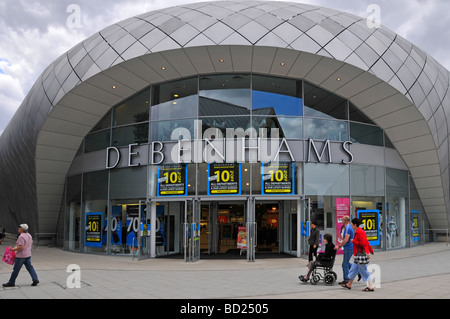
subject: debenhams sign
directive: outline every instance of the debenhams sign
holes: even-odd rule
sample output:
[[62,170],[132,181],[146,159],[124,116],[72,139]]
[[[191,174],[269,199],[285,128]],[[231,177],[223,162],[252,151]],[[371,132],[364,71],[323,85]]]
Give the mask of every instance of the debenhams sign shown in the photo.
[[195,121],[194,136],[192,140],[190,130],[183,128],[176,128],[171,135],[171,141],[166,142],[156,141],[146,145],[131,144],[126,148],[109,147],[106,151],[106,169],[112,169],[119,167],[134,167],[144,165],[155,165],[179,163],[254,163],[258,162],[271,163],[291,161],[351,164],[354,159],[351,149],[352,141],[336,143],[329,140],[321,141],[310,139],[306,141],[290,140],[279,137],[279,129],[273,128],[268,130],[264,128],[259,129],[259,138],[255,128],[250,128],[246,130],[240,129],[227,129],[225,138],[220,129],[210,128],[201,133],[201,121]]

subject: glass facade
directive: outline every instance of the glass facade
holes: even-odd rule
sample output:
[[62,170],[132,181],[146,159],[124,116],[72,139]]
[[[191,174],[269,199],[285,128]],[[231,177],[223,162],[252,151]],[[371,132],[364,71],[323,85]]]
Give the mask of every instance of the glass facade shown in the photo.
[[[237,250],[245,232],[250,234],[254,226],[257,253],[270,252],[300,255],[298,235],[300,222],[316,221],[322,234],[331,233],[335,239],[339,231],[338,207],[342,200],[349,200],[347,215],[363,218],[368,229],[373,217],[377,221],[372,231],[374,248],[385,249],[408,247],[416,242],[420,208],[410,204],[411,185],[408,171],[373,165],[330,163],[313,163],[297,160],[277,164],[246,161],[222,164],[218,163],[198,163],[149,165],[89,172],[67,178],[66,193],[66,222],[65,249],[77,251],[112,254],[133,254],[135,250],[147,255],[152,244],[154,257],[174,254],[197,255],[189,246],[188,240],[196,241],[194,234],[199,234],[200,250],[209,254],[218,254]],[[85,139],[83,149],[85,154],[131,144],[146,145],[156,141],[165,142],[194,138],[196,121],[201,119],[201,135],[212,140],[229,136],[230,128],[234,138],[250,136],[253,128],[258,138],[270,138],[274,128],[278,129],[280,138],[306,145],[308,140],[339,142],[350,142],[368,147],[392,147],[384,132],[347,100],[305,81],[252,74],[215,74],[189,78],[151,86],[115,107],[102,119]],[[87,245],[85,225],[93,212],[101,217],[100,243]],[[155,221],[155,238],[139,241],[150,233],[151,220]],[[200,200],[197,217],[195,211],[195,200]]]

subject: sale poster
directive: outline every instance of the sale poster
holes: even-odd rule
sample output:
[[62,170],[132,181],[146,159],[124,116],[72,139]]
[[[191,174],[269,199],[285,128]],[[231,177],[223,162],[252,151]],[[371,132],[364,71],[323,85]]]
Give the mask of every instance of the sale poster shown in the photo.
[[[337,244],[339,244],[343,241],[343,237],[344,227],[342,220],[344,216],[350,216],[350,198],[336,198],[336,234]],[[337,252],[337,254],[343,254],[343,248],[340,248]]]
[[158,166],[158,173],[157,196],[187,196],[187,179],[188,171],[186,165],[178,164],[172,164],[168,165]]
[[247,227],[245,226],[239,226],[238,229],[237,244],[237,248],[240,249],[247,249]]
[[85,228],[85,246],[90,247],[102,247],[102,224],[103,212],[94,212],[92,213],[86,213]]
[[367,239],[372,246],[380,245],[381,241],[380,236],[380,210],[358,210],[357,213],[359,219],[360,219],[361,223],[360,227],[364,229],[366,233]]
[[294,172],[295,167],[292,163],[288,162],[280,162],[278,163],[264,164],[263,162],[261,165],[261,185],[262,183],[261,191],[263,195],[268,194],[281,194],[288,195],[295,194],[295,185],[294,181],[295,171]]
[[237,163],[213,163],[208,165],[208,195],[241,195],[241,164]]
[[412,211],[411,215],[412,219],[412,241],[415,242],[419,242],[420,240],[419,218],[419,211]]

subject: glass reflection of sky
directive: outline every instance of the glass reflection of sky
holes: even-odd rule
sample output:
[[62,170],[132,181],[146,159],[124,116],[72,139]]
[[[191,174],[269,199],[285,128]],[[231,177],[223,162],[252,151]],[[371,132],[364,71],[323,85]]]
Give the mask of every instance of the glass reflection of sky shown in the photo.
[[215,89],[213,90],[202,90],[198,93],[201,97],[205,97],[210,99],[218,101],[222,101],[233,105],[242,106],[250,109],[251,94],[249,89]]
[[[290,96],[267,92],[252,90],[252,107],[254,111],[253,114],[259,114],[258,110],[261,110],[261,115],[278,115],[299,116],[303,116],[302,107],[302,99]],[[262,109],[272,109],[276,114],[269,114],[265,113]]]

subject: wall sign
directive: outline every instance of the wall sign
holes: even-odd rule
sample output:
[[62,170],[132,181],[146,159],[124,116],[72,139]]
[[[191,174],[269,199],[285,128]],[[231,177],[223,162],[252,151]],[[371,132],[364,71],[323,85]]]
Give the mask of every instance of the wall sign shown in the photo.
[[365,230],[367,238],[371,246],[375,246],[380,245],[381,241],[380,240],[380,210],[358,210],[357,215],[361,222],[361,226]]
[[187,182],[188,170],[186,165],[182,164],[172,164],[166,165],[158,166],[157,184],[157,196],[187,196]]
[[241,195],[241,163],[213,163],[208,165],[208,195]]
[[[337,242],[340,243],[343,241],[343,232],[345,228],[344,229],[343,222],[343,217],[346,216],[350,216],[350,198],[336,198],[336,234]],[[341,249],[337,250],[337,254],[343,254],[343,249],[341,246]]]
[[85,218],[85,246],[90,247],[102,247],[102,222],[103,212],[93,212],[91,213],[86,213]]
[[414,242],[418,242],[420,241],[420,237],[419,218],[419,211],[413,211],[411,212],[412,224],[412,241]]
[[295,167],[292,162],[281,162],[273,164],[266,164],[262,163],[261,168],[261,190],[262,194],[281,194],[288,195],[295,194],[294,173]]
[[[223,138],[212,141],[208,139],[190,139],[166,142],[155,141],[148,145],[131,144],[126,147],[108,147],[106,150],[105,169],[113,169],[120,167],[138,167],[142,165],[160,165],[172,163],[180,164],[199,163],[211,163],[220,160],[230,163],[235,162],[241,163],[246,162],[262,162],[279,161],[331,163],[352,164],[355,158],[351,150],[352,141],[339,142],[325,141],[316,141],[312,139],[305,141],[287,141],[285,137],[281,139],[275,138],[266,139],[262,138],[245,139],[245,137],[237,139],[233,137],[232,139]],[[305,154],[291,151],[299,147],[304,147]],[[143,154],[150,154],[145,162]],[[128,159],[123,162],[123,158]],[[211,156],[212,151],[215,155]]]

